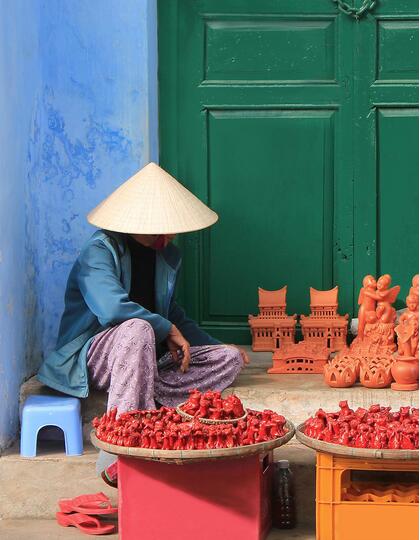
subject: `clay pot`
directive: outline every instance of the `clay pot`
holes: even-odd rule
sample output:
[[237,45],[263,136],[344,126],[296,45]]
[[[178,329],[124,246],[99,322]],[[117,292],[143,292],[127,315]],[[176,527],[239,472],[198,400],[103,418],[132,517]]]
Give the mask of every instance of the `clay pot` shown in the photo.
[[392,383],[391,365],[386,362],[382,362],[379,360],[374,360],[370,362],[363,362],[360,369],[360,381],[363,386],[376,389],[388,387]]
[[393,377],[395,381],[390,387],[394,390],[403,390],[401,391],[416,390],[419,388],[418,382],[419,372],[419,362],[417,358],[413,357],[407,357],[397,356],[391,368]]
[[327,385],[334,388],[344,388],[352,386],[356,381],[357,377],[355,369],[350,363],[342,360],[329,362],[324,367],[324,379]]

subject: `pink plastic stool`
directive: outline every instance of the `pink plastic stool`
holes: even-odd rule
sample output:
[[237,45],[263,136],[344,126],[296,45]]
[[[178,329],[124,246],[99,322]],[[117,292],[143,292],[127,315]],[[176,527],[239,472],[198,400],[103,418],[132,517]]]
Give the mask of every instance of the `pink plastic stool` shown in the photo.
[[261,540],[265,539],[271,527],[271,503],[270,499],[272,478],[272,452],[262,455],[255,455],[237,459],[207,461],[180,465],[149,461],[128,457],[119,457],[118,464],[119,504],[119,532],[121,540],[154,540],[158,539],[185,540]]

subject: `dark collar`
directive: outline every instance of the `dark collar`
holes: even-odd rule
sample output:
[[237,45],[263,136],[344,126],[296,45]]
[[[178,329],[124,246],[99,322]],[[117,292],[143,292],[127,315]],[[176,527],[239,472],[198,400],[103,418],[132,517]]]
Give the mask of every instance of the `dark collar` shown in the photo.
[[[176,271],[179,269],[181,262],[181,255],[179,250],[173,243],[169,243],[163,250],[159,250],[157,253],[165,262],[172,270]],[[116,241],[120,255],[123,256],[128,248],[127,242],[127,238],[125,233],[120,233],[112,231],[102,230],[103,233],[112,238]]]

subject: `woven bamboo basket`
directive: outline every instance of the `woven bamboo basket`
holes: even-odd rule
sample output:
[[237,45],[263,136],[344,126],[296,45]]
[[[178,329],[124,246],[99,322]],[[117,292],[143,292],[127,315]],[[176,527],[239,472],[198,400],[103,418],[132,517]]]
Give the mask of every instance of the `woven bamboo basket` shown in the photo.
[[285,426],[288,431],[284,436],[263,443],[259,443],[251,445],[219,449],[189,450],[167,450],[151,449],[136,447],[127,447],[109,444],[98,439],[95,434],[95,430],[91,430],[91,440],[94,446],[111,454],[131,457],[151,461],[165,462],[171,464],[182,464],[220,459],[228,459],[241,458],[256,454],[268,452],[287,443],[293,436],[295,432],[294,426],[291,422],[287,421]]
[[393,460],[419,460],[419,450],[413,450],[374,449],[364,448],[357,448],[325,442],[309,437],[303,433],[304,423],[301,423],[296,429],[296,438],[303,444],[317,451],[325,453],[354,458],[382,459]]
[[[224,424],[235,424],[242,420],[246,419],[248,414],[246,410],[244,415],[241,417],[230,419],[218,420],[199,417],[198,416],[198,420],[202,423],[211,425]],[[176,408],[176,412],[185,419],[190,421],[194,420],[194,417],[182,410],[182,406],[186,403],[182,403]]]

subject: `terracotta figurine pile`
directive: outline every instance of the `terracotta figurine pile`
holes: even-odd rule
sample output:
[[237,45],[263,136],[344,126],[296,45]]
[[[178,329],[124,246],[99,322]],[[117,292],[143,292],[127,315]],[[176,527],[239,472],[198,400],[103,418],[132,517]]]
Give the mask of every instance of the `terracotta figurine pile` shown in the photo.
[[401,407],[398,412],[392,412],[390,407],[383,407],[379,405],[372,405],[369,409],[359,408],[355,411],[349,408],[347,401],[339,402],[340,411],[328,413],[321,409],[312,417],[304,423],[304,432],[307,436],[330,443],[359,448],[386,449],[419,449],[419,408]]
[[[396,327],[397,314],[392,304],[396,299],[400,288],[399,286],[390,287],[392,278],[387,273],[377,280],[371,275],[365,276],[359,296],[358,334],[348,349],[343,349],[324,366],[324,380],[331,387],[347,387],[352,385],[359,379],[362,385],[371,388],[384,388],[390,386],[395,390],[416,390],[418,386],[419,297],[418,292],[419,275],[415,275],[412,280],[412,285],[406,300],[407,308],[402,314]],[[398,337],[398,346],[394,336]]]
[[[287,433],[286,422],[284,417],[270,410],[265,410],[261,412],[248,409],[246,419],[240,420],[236,423],[212,424],[203,424],[197,416],[191,421],[186,420],[173,408],[162,407],[158,410],[136,410],[122,413],[119,417],[116,409],[111,410],[100,418],[95,418],[92,423],[96,430],[96,435],[98,439],[114,445],[167,450],[184,450],[228,448],[248,445],[269,441],[283,436]],[[192,392],[193,402],[198,398],[198,391]]]
[[182,411],[194,417],[216,420],[225,420],[241,418],[245,415],[245,410],[240,399],[234,395],[230,395],[225,399],[223,399],[220,392],[214,391],[208,391],[203,394],[197,390],[193,390],[190,394],[188,401],[183,404],[180,408]]

